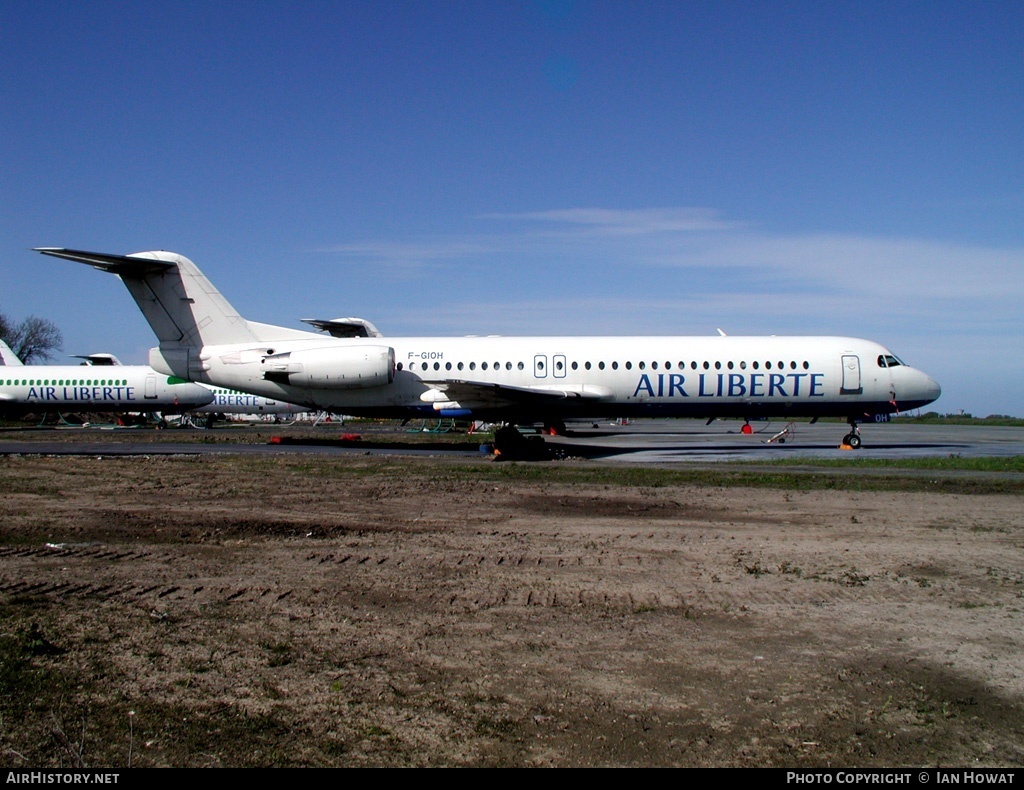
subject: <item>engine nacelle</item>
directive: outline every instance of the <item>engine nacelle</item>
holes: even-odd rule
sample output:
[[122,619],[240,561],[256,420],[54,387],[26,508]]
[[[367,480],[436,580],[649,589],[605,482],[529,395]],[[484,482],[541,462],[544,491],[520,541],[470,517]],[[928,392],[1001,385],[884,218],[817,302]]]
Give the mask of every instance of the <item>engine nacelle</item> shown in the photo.
[[395,373],[395,353],[392,347],[373,345],[360,345],[344,347],[329,347],[282,353],[264,358],[263,363],[265,379],[297,387],[341,389],[369,388],[383,386],[392,383]]

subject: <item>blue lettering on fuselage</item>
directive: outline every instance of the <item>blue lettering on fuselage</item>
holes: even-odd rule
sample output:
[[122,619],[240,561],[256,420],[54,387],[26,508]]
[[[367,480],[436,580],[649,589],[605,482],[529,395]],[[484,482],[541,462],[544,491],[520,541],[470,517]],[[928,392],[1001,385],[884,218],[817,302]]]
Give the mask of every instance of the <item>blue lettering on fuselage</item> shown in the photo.
[[[824,397],[824,373],[785,373],[701,373],[697,376],[695,397],[767,398]],[[645,374],[640,375],[632,397],[664,398],[691,397],[684,387],[686,377],[681,374]]]
[[647,374],[642,374],[633,395],[634,398],[638,396],[642,389],[644,391],[651,397],[656,397],[649,378]]
[[219,393],[215,395],[215,404],[221,406],[234,406],[259,407],[260,396],[247,395],[241,394],[227,394]]
[[641,391],[646,392],[649,397],[690,397],[684,388],[685,376],[681,374],[668,374],[660,373],[655,375],[655,383],[647,373],[641,375],[632,397],[637,397]]
[[136,400],[135,393],[135,387],[123,386],[38,386],[29,388],[26,398],[27,402],[113,402],[117,403]]

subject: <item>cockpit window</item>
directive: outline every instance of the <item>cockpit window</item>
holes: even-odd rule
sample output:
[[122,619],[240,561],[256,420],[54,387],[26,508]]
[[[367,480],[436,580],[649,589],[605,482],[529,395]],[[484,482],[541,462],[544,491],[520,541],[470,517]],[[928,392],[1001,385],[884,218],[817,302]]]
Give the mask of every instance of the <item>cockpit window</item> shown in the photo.
[[904,364],[895,355],[880,355],[877,360],[878,366],[884,368],[893,368]]

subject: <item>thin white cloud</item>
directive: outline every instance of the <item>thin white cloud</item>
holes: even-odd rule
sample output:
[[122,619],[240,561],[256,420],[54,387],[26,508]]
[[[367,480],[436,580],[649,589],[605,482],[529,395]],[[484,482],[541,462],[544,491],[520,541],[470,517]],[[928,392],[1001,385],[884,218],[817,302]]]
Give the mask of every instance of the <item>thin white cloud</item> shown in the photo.
[[460,239],[442,239],[430,241],[412,242],[397,241],[393,242],[370,241],[335,245],[319,248],[318,252],[338,254],[349,257],[362,258],[380,261],[422,262],[457,259],[493,252],[493,242],[485,238],[468,237]]
[[[722,244],[710,243],[699,253],[702,263],[726,267],[739,265],[764,267],[803,279],[824,282],[883,300],[894,298],[996,298],[1001,300],[1011,295],[1024,296],[1024,250],[975,247],[925,240],[820,234],[794,237],[746,236],[727,239]],[[693,265],[693,253],[674,261],[675,265]]]
[[423,251],[423,258],[436,261],[457,256],[483,260],[497,255],[527,254],[547,267],[578,267],[587,271],[668,266],[723,273],[738,270],[759,288],[849,295],[883,303],[891,299],[989,298],[1000,301],[1024,298],[1024,249],[975,246],[924,239],[828,233],[783,235],[753,231],[749,223],[726,220],[714,209],[696,207],[669,207],[632,210],[573,208],[550,211],[480,215],[484,218],[526,223],[501,235],[475,237],[461,247],[449,239]]
[[[708,208],[668,208],[629,210],[574,208],[553,211],[484,215],[510,223],[504,232],[396,242],[368,242],[333,246],[329,251],[378,263],[422,267],[436,273],[443,268],[467,287],[453,294],[424,292],[409,327],[428,321],[441,333],[571,334],[576,333],[687,334],[722,325],[732,333],[854,333],[874,336],[918,334],[922,329],[946,337],[983,328],[1001,338],[1023,331],[1019,307],[1024,298],[1024,249],[964,245],[933,240],[833,234],[769,234],[724,219]],[[530,300],[529,293],[556,293],[554,299]],[[432,303],[446,305],[436,313],[423,312]],[[553,225],[570,228],[567,234],[549,232]]]
[[671,207],[627,210],[598,208],[576,208],[536,212],[483,214],[480,218],[503,220],[523,220],[535,222],[554,223],[567,226],[581,226],[598,233],[620,235],[642,235],[704,231],[720,231],[742,227],[741,223],[723,220],[715,210],[697,207]]

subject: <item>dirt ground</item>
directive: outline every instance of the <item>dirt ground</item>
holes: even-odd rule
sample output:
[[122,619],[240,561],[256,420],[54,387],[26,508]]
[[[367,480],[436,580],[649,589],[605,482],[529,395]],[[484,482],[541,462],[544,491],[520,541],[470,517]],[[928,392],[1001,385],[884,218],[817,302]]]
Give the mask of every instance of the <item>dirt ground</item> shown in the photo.
[[432,458],[215,455],[211,456],[81,457],[0,456],[0,750],[8,767],[197,766],[1021,766],[1024,761],[1024,523],[1020,496],[821,491],[547,482],[543,465],[505,473],[486,458],[452,461]]

